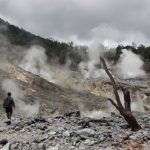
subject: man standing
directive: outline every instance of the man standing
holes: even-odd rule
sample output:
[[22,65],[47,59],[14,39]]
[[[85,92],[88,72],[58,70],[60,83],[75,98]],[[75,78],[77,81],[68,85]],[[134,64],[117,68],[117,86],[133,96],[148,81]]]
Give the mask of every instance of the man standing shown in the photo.
[[12,97],[11,96],[11,92],[8,92],[8,96],[7,97],[4,101],[3,106],[5,109],[7,114],[7,118],[11,120],[11,118],[13,111],[13,106],[15,109],[15,103]]

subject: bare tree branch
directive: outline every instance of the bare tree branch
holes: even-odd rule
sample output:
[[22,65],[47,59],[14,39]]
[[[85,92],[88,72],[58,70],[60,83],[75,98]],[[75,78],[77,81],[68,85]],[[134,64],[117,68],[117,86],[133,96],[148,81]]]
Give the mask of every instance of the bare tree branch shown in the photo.
[[125,111],[131,113],[132,113],[131,110],[131,106],[130,108],[131,103],[130,92],[125,88],[121,87],[121,89],[124,95],[124,99]]
[[121,88],[123,92],[124,96],[125,109],[122,104],[118,93],[117,88],[115,81],[113,77],[109,71],[106,65],[105,61],[101,56],[100,59],[106,72],[110,79],[112,84],[114,93],[116,98],[116,102],[118,103],[116,103],[111,99],[110,98],[108,99],[116,108],[124,118],[126,120],[130,127],[133,131],[137,131],[141,129],[141,127],[138,123],[135,118],[132,114],[130,104],[131,106],[131,102],[130,93],[126,88],[125,90],[122,86]]
[[123,107],[120,100],[119,95],[117,91],[117,87],[114,79],[108,69],[106,65],[105,61],[101,56],[100,58],[101,62],[103,65],[105,71],[109,77],[112,83],[115,96],[118,106],[119,107],[122,109],[123,109]]

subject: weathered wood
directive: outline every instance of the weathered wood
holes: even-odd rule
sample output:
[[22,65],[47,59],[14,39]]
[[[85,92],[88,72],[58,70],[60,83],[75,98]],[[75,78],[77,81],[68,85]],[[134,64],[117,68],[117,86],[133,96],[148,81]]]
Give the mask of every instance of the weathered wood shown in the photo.
[[121,109],[122,108],[123,110],[123,107],[120,100],[119,95],[117,91],[117,87],[114,79],[108,69],[104,59],[101,57],[100,58],[100,59],[103,65],[105,71],[109,77],[112,83],[113,88],[115,96],[117,103],[117,104],[120,108]]
[[121,88],[124,95],[124,106],[125,104],[124,108],[123,106],[120,99],[117,89],[117,87],[115,81],[113,77],[109,71],[106,65],[105,61],[101,56],[100,58],[101,62],[103,65],[105,71],[109,77],[111,81],[113,88],[116,100],[116,102],[115,102],[111,99],[110,98],[108,99],[116,108],[124,118],[127,122],[129,126],[133,131],[137,131],[141,129],[141,127],[138,123],[134,116],[133,115],[131,111],[131,106],[130,108],[131,102],[130,93],[126,88],[125,90],[122,86]]
[[131,103],[130,92],[126,89],[123,88],[124,99],[125,111],[131,113],[132,113],[131,110],[131,106],[130,108]]
[[104,119],[92,119],[91,118],[84,120],[84,119],[77,124],[82,125],[82,127],[80,128],[90,127],[90,123],[89,125],[90,122],[97,123],[105,123],[109,126],[110,125],[108,121]]

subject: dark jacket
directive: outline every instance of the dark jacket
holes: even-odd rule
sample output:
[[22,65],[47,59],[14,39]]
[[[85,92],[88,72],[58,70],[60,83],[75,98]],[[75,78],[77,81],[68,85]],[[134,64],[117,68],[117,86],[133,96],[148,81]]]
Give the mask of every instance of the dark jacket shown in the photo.
[[14,107],[15,109],[15,103],[12,97],[10,96],[9,96],[4,100],[3,107],[6,108],[10,108]]

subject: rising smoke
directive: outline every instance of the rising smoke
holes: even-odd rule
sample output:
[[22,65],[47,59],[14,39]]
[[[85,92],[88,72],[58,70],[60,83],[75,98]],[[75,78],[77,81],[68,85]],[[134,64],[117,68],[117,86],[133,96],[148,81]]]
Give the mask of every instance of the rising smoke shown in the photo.
[[144,106],[144,102],[142,101],[144,101],[144,97],[141,96],[140,93],[136,92],[138,93],[135,93],[135,99],[131,104],[131,110],[141,112],[145,112]]
[[24,56],[22,61],[21,62],[19,66],[25,70],[37,75],[41,76],[42,77],[47,80],[52,82],[52,72],[50,70],[50,66],[49,66],[47,61],[47,57],[45,53],[45,49],[41,47],[37,46],[32,46],[32,47],[28,49],[24,52]]
[[87,117],[99,119],[105,117],[110,117],[111,113],[105,110],[106,111],[102,110],[104,111],[100,110],[95,110],[91,111],[81,111],[81,116],[83,117]]
[[26,104],[23,100],[25,99],[23,93],[23,92],[20,88],[17,82],[17,81],[10,79],[6,79],[2,81],[2,85],[1,85],[3,90],[7,93],[7,92],[11,92],[16,104],[16,108],[18,111],[23,113],[24,115],[29,116],[35,115],[39,113],[39,104],[38,102],[33,105]]
[[122,52],[121,57],[120,55],[119,63],[117,65],[118,74],[124,79],[132,78],[141,77],[145,75],[145,73],[143,69],[142,68],[143,64],[144,64],[142,60],[141,60],[139,56],[130,51],[124,49]]
[[22,54],[22,53],[25,49],[24,47],[15,45],[12,45],[8,39],[2,34],[0,32],[0,68],[4,69],[7,64],[9,63],[17,65],[21,58]]
[[106,49],[103,45],[99,44],[92,44],[88,51],[89,58],[88,62],[81,62],[79,65],[79,70],[80,70],[82,74],[85,79],[92,78],[107,78],[107,76],[104,70],[98,67],[97,67],[99,63],[99,57],[102,56],[103,56],[103,54],[106,50]]
[[[141,112],[145,112],[144,107],[143,101],[143,97],[140,96],[139,92],[132,93],[130,90],[131,102],[131,110],[134,111]],[[125,108],[124,103],[124,96],[122,91],[118,91],[118,92],[121,102]],[[116,111],[116,110],[113,109],[113,111],[117,112]],[[115,99],[115,98],[116,97],[112,98]],[[134,94],[134,98],[133,96]]]
[[[3,59],[5,63],[1,64],[0,66],[4,66],[7,60],[13,60],[13,61],[17,59],[20,65],[19,66],[24,69],[40,76],[51,82],[54,82],[61,85],[79,90],[85,89],[85,85],[80,86],[82,85],[80,78],[77,82],[77,79],[74,80],[72,77],[73,75],[69,68],[67,64],[62,67],[48,64],[48,59],[44,48],[37,46],[33,46],[25,51],[25,48],[11,45],[9,41],[2,35],[0,35],[0,53],[1,53],[0,57],[1,61]],[[89,49],[88,53],[89,57],[89,61],[85,62],[81,62],[79,65],[79,69],[83,75],[84,79],[99,78],[107,78],[105,71],[99,67],[97,67],[99,63],[99,56],[103,56],[103,53],[107,51],[107,50],[103,45],[94,43]],[[124,78],[132,78],[145,75],[145,74],[142,68],[143,63],[139,56],[135,55],[130,51],[124,50],[120,58],[119,62],[117,66],[118,72]],[[11,91],[16,102],[17,107],[18,111],[28,116],[35,115],[33,114],[38,114],[39,110],[39,103],[32,105],[27,104],[23,101],[24,97],[23,92],[19,87],[18,83],[13,80],[7,79],[2,82],[2,87],[5,92]],[[103,111],[101,110],[97,111],[95,110],[90,112],[85,110],[84,112],[82,109],[82,115],[90,117],[97,117],[110,116],[110,112],[115,110],[109,102],[109,110]],[[139,100],[138,103],[133,102],[131,106],[133,110],[143,111],[143,106]],[[19,59],[23,56],[23,58],[20,63]],[[78,85],[79,82],[81,83]]]
[[48,63],[48,59],[44,48],[37,46],[33,46],[25,51],[24,50],[23,58],[19,66],[25,70],[37,75],[38,75],[43,78],[51,82],[58,84],[62,86],[69,87],[73,86],[72,82],[74,82],[72,76],[73,74],[69,68],[70,61],[68,60],[66,64],[62,66],[61,66],[56,63],[58,62],[54,60],[55,63],[53,64]]

